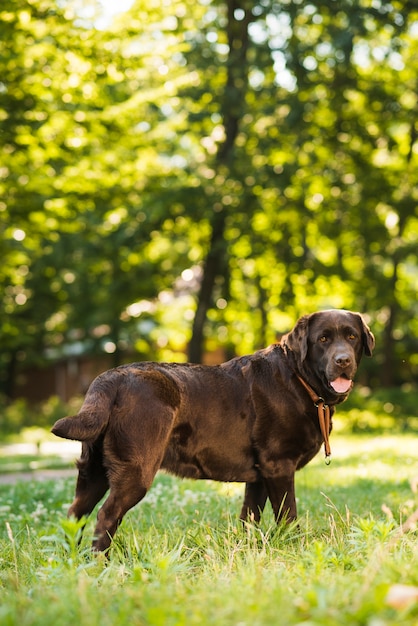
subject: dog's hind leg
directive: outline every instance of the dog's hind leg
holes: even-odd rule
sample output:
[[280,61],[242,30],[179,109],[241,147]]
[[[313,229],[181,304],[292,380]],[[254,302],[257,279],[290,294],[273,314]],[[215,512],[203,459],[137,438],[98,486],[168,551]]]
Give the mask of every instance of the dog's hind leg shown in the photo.
[[[132,389],[129,399],[112,419],[119,427],[106,433],[103,448],[104,455],[103,463],[107,469],[110,491],[98,513],[93,544],[93,551],[108,551],[113,537],[125,514],[130,509],[143,499],[151,485],[164,457],[170,436],[175,414],[173,408],[157,398],[153,388],[149,391],[144,382],[142,391],[134,395]],[[144,404],[147,399],[146,413],[141,411],[139,407]]]
[[127,464],[122,467],[120,465],[117,470],[113,467],[110,476],[110,492],[108,497],[103,504],[98,513],[93,543],[92,547],[94,551],[108,551],[113,537],[125,514],[130,509],[143,499],[151,485],[153,477],[145,480],[142,475],[141,468],[136,465],[131,464]]
[[259,522],[261,514],[264,509],[267,498],[267,489],[264,480],[252,483],[246,483],[244,500],[240,516],[241,521],[248,521]]
[[77,463],[79,471],[76,487],[75,498],[68,511],[68,516],[74,516],[78,519],[84,516],[88,516],[107,491],[109,487],[109,483],[103,463],[102,440],[98,440],[92,444],[82,443],[82,451],[80,459]]

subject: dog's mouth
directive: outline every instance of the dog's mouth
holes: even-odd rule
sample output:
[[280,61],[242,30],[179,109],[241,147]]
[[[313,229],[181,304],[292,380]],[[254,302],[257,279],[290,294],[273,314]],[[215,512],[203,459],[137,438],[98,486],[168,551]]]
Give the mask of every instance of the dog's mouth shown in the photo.
[[345,376],[340,376],[333,380],[334,381],[329,381],[329,386],[338,394],[344,394],[351,390],[353,384],[352,380]]

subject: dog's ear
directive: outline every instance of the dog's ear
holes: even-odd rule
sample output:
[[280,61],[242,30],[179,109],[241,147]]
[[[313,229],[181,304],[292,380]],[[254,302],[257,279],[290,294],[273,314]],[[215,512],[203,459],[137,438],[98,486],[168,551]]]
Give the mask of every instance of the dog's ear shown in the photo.
[[369,327],[364,320],[363,316],[358,313],[358,315],[361,321],[362,329],[362,335],[364,351],[366,356],[372,356],[372,353],[375,346],[375,338]]
[[297,355],[301,362],[303,362],[307,356],[308,346],[308,326],[311,315],[304,315],[299,319],[294,327],[284,338],[284,343]]

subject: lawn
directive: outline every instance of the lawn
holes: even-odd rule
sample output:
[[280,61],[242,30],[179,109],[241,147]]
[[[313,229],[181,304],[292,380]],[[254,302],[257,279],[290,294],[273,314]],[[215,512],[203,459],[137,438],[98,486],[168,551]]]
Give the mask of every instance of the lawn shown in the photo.
[[110,561],[90,556],[89,545],[93,531],[93,520],[89,520],[80,548],[77,544],[80,526],[64,516],[74,492],[74,478],[0,485],[0,622],[3,626],[134,625],[188,626],[207,624],[219,626],[272,625],[415,626],[418,621],[418,601],[405,598],[402,591],[416,593],[418,585],[417,529],[406,522],[418,507],[416,484],[418,473],[418,447],[415,435],[354,437],[335,434],[332,441],[333,461],[326,467],[321,454],[297,475],[299,524],[275,530],[270,510],[266,510],[260,527],[241,527],[238,518],[243,485],[183,480],[160,474],[145,500],[126,516],[112,548]]

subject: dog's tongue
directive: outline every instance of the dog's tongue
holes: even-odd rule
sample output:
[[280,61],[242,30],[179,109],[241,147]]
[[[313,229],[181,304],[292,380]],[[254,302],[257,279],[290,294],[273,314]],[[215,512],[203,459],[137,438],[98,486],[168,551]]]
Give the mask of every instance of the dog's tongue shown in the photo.
[[335,379],[336,380],[330,382],[331,387],[338,393],[345,393],[351,388],[352,382],[351,380],[341,377],[339,377]]

